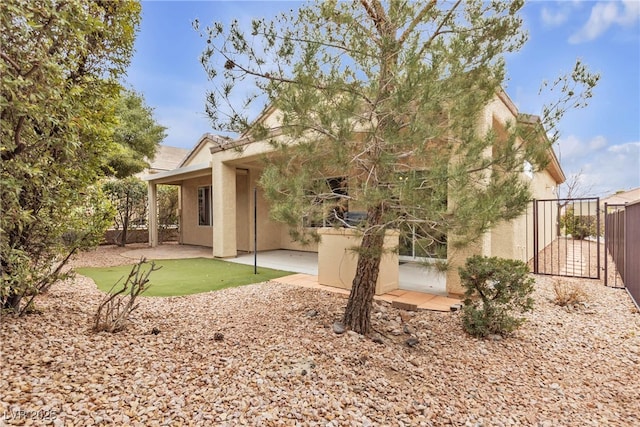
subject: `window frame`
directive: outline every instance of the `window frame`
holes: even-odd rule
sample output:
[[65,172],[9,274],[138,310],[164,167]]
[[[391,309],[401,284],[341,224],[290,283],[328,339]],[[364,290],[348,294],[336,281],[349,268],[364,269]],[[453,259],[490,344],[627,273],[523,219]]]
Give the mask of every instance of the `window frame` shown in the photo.
[[198,207],[197,214],[198,222],[198,226],[205,226],[209,227],[213,225],[213,211],[212,190],[212,186],[210,185],[208,186],[198,186],[197,191]]
[[532,163],[527,160],[525,160],[523,166],[523,172],[525,176],[532,180],[534,176],[534,168]]
[[[306,214],[302,219],[302,225],[306,228],[317,228],[341,226],[344,227],[346,217],[349,211],[348,194],[349,189],[348,182],[348,176],[330,176],[317,179],[317,181],[323,183],[334,197],[318,197],[314,202],[324,213],[321,219],[311,220]],[[332,218],[332,213],[338,214],[338,219]]]

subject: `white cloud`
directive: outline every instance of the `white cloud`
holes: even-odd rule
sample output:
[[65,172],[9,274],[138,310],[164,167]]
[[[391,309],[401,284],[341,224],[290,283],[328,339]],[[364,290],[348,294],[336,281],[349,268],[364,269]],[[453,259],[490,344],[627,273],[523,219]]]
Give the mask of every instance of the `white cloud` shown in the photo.
[[620,18],[620,24],[625,26],[634,25],[635,21],[640,20],[640,2],[637,0],[623,0],[624,8],[623,14]]
[[589,189],[590,195],[605,196],[619,190],[626,190],[640,186],[640,142],[632,142],[614,145],[607,145],[606,139],[601,136],[593,138],[587,142],[573,136],[560,140],[561,146],[558,151],[563,150],[561,161],[562,167],[567,177],[580,173],[580,185],[584,188]]
[[558,141],[558,146],[556,150],[561,161],[564,161],[565,158],[573,158],[578,156],[584,151],[581,146],[581,141],[576,137],[571,135],[566,138],[560,138]]
[[625,0],[621,2],[598,2],[592,8],[589,19],[580,30],[575,33],[569,38],[569,42],[575,44],[593,40],[600,36],[612,26],[616,25],[627,26],[632,25],[640,19],[640,3],[636,0]]
[[632,142],[618,145],[614,145],[608,148],[608,151],[615,153],[628,154],[632,156],[635,155],[637,159],[640,154],[640,142]]
[[603,148],[607,145],[607,139],[602,136],[595,136],[588,144],[589,149],[593,151]]
[[603,136],[597,136],[588,141],[583,141],[573,135],[569,135],[568,137],[559,139],[558,142],[557,152],[561,160],[587,157],[597,151],[607,146],[607,139]]
[[561,25],[567,21],[569,17],[569,11],[566,9],[561,9],[554,11],[546,7],[543,7],[541,13],[541,18],[545,26],[552,27],[556,27]]

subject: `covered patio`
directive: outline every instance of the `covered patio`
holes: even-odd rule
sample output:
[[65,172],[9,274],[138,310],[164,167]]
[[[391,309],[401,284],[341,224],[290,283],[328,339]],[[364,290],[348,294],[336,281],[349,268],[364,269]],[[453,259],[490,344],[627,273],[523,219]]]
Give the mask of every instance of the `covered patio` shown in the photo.
[[[459,299],[447,297],[444,275],[412,263],[404,263],[399,266],[399,289],[380,295],[376,295],[375,299],[389,302],[401,308],[416,310],[422,310],[449,311],[452,305],[459,304]],[[349,294],[349,290],[318,284],[318,253],[288,250],[274,250],[272,251],[258,252],[255,258],[258,267],[278,269],[296,273],[276,280],[285,284],[315,288],[345,295]],[[137,259],[144,257],[148,259],[177,259],[201,257],[206,258],[213,258],[211,248],[207,247],[175,244],[165,244],[154,247],[135,249],[122,253],[126,258]],[[233,262],[248,265],[254,265],[254,254],[248,253],[232,258],[225,258],[224,261]]]

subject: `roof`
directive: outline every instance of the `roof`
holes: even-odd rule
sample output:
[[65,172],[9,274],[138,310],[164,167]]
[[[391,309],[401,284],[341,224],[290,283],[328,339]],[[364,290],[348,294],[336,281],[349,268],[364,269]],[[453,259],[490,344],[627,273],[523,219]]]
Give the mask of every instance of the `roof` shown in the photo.
[[[549,162],[546,169],[558,184],[562,184],[566,181],[566,177],[553,147],[550,145],[547,151],[547,155]],[[544,141],[548,143],[548,140],[540,117],[536,115],[524,113],[517,113],[517,119],[519,122],[529,126],[539,127],[540,134]],[[507,96],[505,93],[501,96]]]
[[156,152],[155,157],[150,163],[149,171],[158,172],[172,170],[178,167],[189,152],[190,150],[188,149],[163,145],[159,145]]
[[626,191],[619,192],[609,196],[603,199],[601,199],[601,203],[614,204],[624,204],[634,202],[640,200],[640,187]]
[[197,143],[188,153],[177,166],[182,167],[189,164],[189,163],[202,149],[206,145],[210,147],[225,146],[229,143],[229,139],[225,137],[208,133],[204,133],[200,138]]
[[149,174],[142,177],[142,180],[159,184],[177,184],[184,180],[198,177],[211,175],[211,167],[209,163],[203,163],[181,167],[171,170],[153,174]]

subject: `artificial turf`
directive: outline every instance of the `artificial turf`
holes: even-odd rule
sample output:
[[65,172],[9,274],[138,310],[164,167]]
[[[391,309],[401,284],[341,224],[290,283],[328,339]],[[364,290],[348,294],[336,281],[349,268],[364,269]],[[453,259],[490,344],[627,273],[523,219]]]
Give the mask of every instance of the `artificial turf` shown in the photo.
[[[254,274],[254,267],[220,260],[201,258],[192,259],[164,260],[154,260],[156,266],[163,267],[149,275],[150,285],[144,296],[154,296],[161,297],[187,295],[262,282],[291,274],[291,272],[258,267],[258,274]],[[99,268],[87,267],[76,269],[77,273],[92,278],[100,290],[108,292],[119,279],[122,283],[131,270],[132,265]],[[144,267],[145,271],[149,269],[149,265]],[[115,289],[121,289],[119,284]]]

